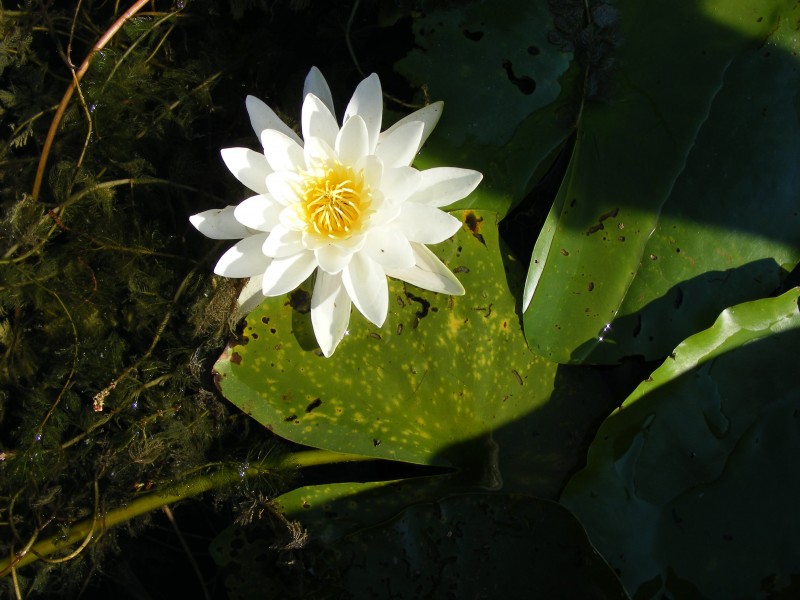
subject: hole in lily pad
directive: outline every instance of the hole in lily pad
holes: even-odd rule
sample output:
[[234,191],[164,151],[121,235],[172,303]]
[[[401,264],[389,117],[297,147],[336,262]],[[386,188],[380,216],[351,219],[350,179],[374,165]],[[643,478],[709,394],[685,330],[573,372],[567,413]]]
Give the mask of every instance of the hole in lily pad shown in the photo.
[[506,73],[508,78],[523,94],[528,95],[533,94],[536,88],[536,81],[527,76],[517,76],[514,72],[512,62],[509,60],[504,60],[502,65]]

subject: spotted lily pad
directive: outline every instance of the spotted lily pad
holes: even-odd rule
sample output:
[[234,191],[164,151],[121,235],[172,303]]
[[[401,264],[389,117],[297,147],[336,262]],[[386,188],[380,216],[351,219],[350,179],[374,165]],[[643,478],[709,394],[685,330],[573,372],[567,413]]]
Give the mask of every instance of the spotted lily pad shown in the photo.
[[790,0],[754,0],[681,3],[626,0],[615,3],[620,15],[613,54],[615,62],[581,114],[574,153],[546,227],[538,240],[526,287],[525,333],[533,349],[556,362],[614,363],[625,357],[662,358],[683,338],[710,325],[717,314],[727,306],[768,295],[780,282],[783,266],[800,261],[798,194],[800,190],[800,127],[797,120],[798,72],[796,24],[800,7]]
[[[465,226],[453,239],[433,248],[462,281],[467,293],[461,297],[442,296],[390,280],[390,313],[382,329],[374,327],[353,310],[348,334],[333,357],[324,358],[316,347],[310,326],[307,290],[301,288],[288,297],[268,299],[247,316],[242,341],[230,346],[215,367],[221,391],[230,401],[281,437],[312,447],[414,463],[444,466],[473,465],[476,454],[481,456],[492,431],[549,401],[557,366],[529,353],[515,308],[522,274],[519,266],[499,251],[495,214],[469,211],[460,214]],[[487,483],[494,477],[487,466]]]
[[476,168],[486,177],[480,188],[455,206],[495,211],[502,217],[518,202],[546,170],[572,131],[579,98],[580,71],[573,66],[573,51],[549,40],[556,27],[548,0],[511,0],[504,3],[501,11],[493,2],[474,0],[431,9],[414,21],[415,48],[395,66],[415,86],[425,88],[432,99],[445,101],[443,118],[418,161],[419,165],[454,164]]

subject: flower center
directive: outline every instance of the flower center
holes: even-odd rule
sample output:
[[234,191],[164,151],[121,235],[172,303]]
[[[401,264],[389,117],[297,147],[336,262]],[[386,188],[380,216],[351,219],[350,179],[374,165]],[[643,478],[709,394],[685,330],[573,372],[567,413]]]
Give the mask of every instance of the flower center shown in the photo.
[[325,237],[340,239],[348,237],[361,228],[363,219],[371,203],[369,191],[365,187],[362,174],[357,174],[349,167],[336,163],[332,167],[327,167],[321,175],[308,175],[305,180],[303,194],[303,207],[305,219],[309,231]]

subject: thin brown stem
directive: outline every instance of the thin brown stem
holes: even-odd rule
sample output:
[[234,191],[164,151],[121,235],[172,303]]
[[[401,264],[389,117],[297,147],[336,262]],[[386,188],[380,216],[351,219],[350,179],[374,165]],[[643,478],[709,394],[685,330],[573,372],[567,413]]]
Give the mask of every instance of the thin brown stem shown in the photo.
[[56,133],[71,98],[77,87],[87,71],[94,54],[103,48],[116,34],[121,28],[123,24],[145,6],[150,0],[137,0],[129,9],[124,12],[96,43],[76,72],[57,109],[44,143],[31,194],[33,200],[38,199],[48,159]]

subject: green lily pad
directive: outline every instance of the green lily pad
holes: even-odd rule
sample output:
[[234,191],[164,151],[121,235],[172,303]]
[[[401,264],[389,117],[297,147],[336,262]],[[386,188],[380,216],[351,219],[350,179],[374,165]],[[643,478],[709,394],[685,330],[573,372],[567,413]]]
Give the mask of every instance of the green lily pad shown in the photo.
[[724,311],[712,327],[687,339],[602,425],[590,449],[587,467],[572,478],[560,500],[583,522],[593,543],[620,575],[630,595],[637,597],[768,597],[779,592],[790,598],[800,592],[800,552],[796,543],[800,532],[798,521],[792,517],[800,500],[800,479],[796,463],[800,450],[800,393],[795,378],[800,339],[800,288],[778,297],[749,302]]
[[518,598],[530,596],[552,598],[627,598],[620,581],[588,541],[586,534],[574,516],[557,503],[523,495],[474,493],[453,495],[439,500],[417,503],[376,524],[323,547],[313,543],[306,545],[303,562],[308,568],[279,583],[269,577],[278,554],[258,524],[230,527],[212,542],[212,554],[219,565],[227,570],[226,583],[229,594],[237,598],[256,598],[266,590],[285,598],[289,583],[306,594],[296,592],[298,597],[386,598]]
[[547,40],[556,26],[547,1],[510,0],[498,11],[495,4],[480,0],[429,10],[414,22],[415,48],[395,66],[416,87],[424,86],[432,99],[445,101],[444,116],[417,162],[423,167],[445,164],[454,164],[479,170],[486,176],[479,190],[453,207],[496,211],[502,218],[513,205],[520,202],[549,166],[557,152],[573,130],[575,110],[569,108],[579,100],[580,69],[572,68],[573,54]]
[[[452,240],[436,247],[438,254],[460,276],[467,295],[455,298],[429,293],[391,280],[391,304],[387,323],[379,330],[353,311],[349,334],[329,360],[316,352],[302,289],[289,297],[269,299],[248,316],[242,341],[229,347],[215,366],[221,391],[235,405],[281,437],[311,447],[372,457],[449,468],[461,473],[460,488],[505,489],[556,498],[572,470],[582,463],[584,446],[594,425],[616,406],[609,373],[549,363],[529,351],[522,333],[517,307],[522,275],[520,266],[500,250],[495,214],[467,211],[461,214],[466,226]],[[358,519],[369,512],[360,507]]]
[[[298,290],[289,297],[268,299],[248,315],[242,342],[229,347],[215,367],[224,396],[281,437],[313,447],[380,458],[440,466],[475,465],[475,457],[484,454],[485,439],[493,431],[548,401],[557,367],[527,350],[515,304],[521,279],[521,267],[500,253],[495,214],[468,211],[460,215],[466,224],[454,238],[434,248],[467,288],[465,297],[438,295],[390,279],[390,313],[383,328],[374,328],[354,309],[348,335],[331,358],[323,358],[316,348],[310,328],[306,290]],[[492,466],[481,476],[492,486]]]
[[796,3],[783,0],[752,0],[732,3],[621,2],[616,65],[606,85],[606,97],[587,103],[581,118],[575,150],[553,210],[535,250],[525,293],[532,299],[525,315],[526,336],[535,351],[556,362],[614,363],[627,356],[662,357],[683,338],[709,325],[725,306],[765,296],[779,284],[783,264],[800,261],[798,198],[800,194],[800,137],[796,100],[800,90],[795,23],[800,12]]
[[588,542],[584,531],[571,514],[556,503],[525,496],[486,494],[454,495],[436,502],[411,506],[390,521],[348,536],[324,554],[334,588],[337,581],[346,595],[355,598],[397,597],[406,598],[452,597],[457,598],[520,598],[524,597],[627,598],[618,579]]
[[557,368],[548,403],[481,437],[465,440],[450,451],[461,455],[455,469],[443,474],[393,481],[332,483],[300,487],[283,494],[275,500],[276,508],[289,519],[300,521],[312,534],[314,539],[329,543],[351,533],[387,520],[407,506],[426,501],[434,501],[454,493],[483,490],[488,487],[506,492],[531,493],[546,499],[556,499],[573,472],[585,463],[585,453],[597,423],[619,404],[610,380],[626,381],[631,374],[562,365]]
[[458,476],[446,475],[399,480],[360,483],[350,482],[304,486],[286,493],[275,499],[275,507],[291,521],[299,521],[311,534],[315,541],[325,544],[330,544],[349,534],[391,519],[407,506],[424,502],[429,502],[467,488],[458,481]]

